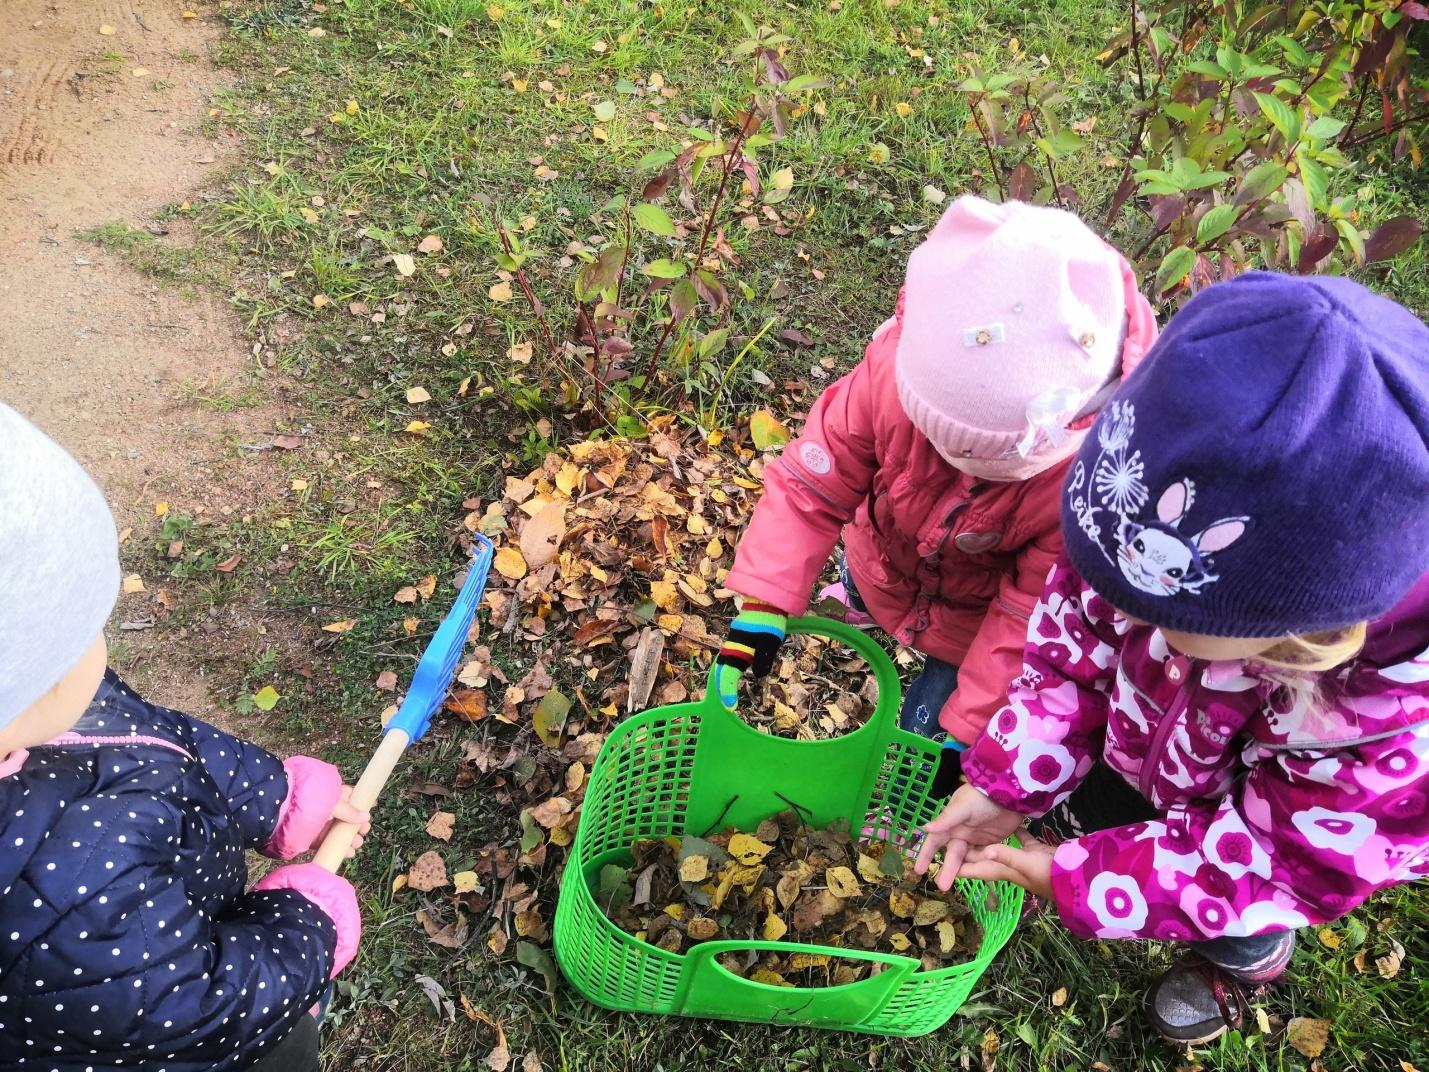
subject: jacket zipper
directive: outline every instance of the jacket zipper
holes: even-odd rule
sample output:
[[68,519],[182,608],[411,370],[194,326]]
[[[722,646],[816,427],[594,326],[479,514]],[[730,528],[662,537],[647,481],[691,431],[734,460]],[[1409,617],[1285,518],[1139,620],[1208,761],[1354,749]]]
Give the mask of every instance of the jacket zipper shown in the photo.
[[1138,786],[1142,796],[1149,801],[1151,797],[1151,789],[1172,733],[1189,705],[1190,686],[1183,686],[1178,692],[1171,705],[1164,711],[1133,685],[1132,690],[1153,709],[1159,712],[1161,716],[1139,773]]
[[173,742],[156,737],[140,735],[108,736],[88,736],[68,731],[44,743],[43,747],[87,746],[95,747],[108,746],[142,745],[161,748],[177,753],[192,762],[196,759],[190,752]]

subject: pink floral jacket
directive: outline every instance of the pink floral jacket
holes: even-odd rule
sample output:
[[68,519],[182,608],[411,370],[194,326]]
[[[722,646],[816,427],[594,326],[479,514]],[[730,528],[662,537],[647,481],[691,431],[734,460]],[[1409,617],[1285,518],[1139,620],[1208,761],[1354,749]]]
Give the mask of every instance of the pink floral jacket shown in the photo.
[[1386,617],[1371,625],[1366,648],[1355,660],[1318,677],[1317,696],[1300,696],[1241,662],[1195,662],[1172,652],[1156,629],[1132,625],[1091,589],[1064,559],[1054,570],[1030,624],[1023,676],[1013,683],[1007,702],[966,756],[963,767],[969,782],[1002,806],[1036,817],[1065,800],[1100,759],[1160,810],[1162,818],[1085,834],[1060,844],[1053,859],[1053,895],[1061,919],[1083,937],[1190,940],[1291,929],[1340,917],[1380,888],[1429,876],[1429,577]]

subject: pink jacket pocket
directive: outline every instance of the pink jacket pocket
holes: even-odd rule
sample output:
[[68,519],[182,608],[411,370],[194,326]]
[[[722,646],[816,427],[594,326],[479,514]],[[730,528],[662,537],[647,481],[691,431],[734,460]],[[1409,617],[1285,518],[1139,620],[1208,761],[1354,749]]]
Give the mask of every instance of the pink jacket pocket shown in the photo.
[[272,858],[286,860],[310,851],[331,821],[334,808],[339,800],[343,785],[342,775],[334,765],[306,756],[293,756],[285,760],[283,765],[288,781],[288,794],[281,807],[273,833],[261,852]]
[[312,902],[333,922],[337,936],[331,977],[336,977],[353,959],[358,949],[361,933],[360,912],[353,885],[345,879],[329,872],[313,862],[277,868],[255,884],[254,891],[292,890]]

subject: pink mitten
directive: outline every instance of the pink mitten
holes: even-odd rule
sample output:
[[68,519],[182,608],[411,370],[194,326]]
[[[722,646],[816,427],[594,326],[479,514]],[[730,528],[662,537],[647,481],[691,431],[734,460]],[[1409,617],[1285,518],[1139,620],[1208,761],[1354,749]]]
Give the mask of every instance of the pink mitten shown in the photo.
[[342,776],[334,765],[307,756],[291,756],[283,762],[288,781],[288,794],[282,805],[273,834],[261,851],[269,857],[286,860],[310,851],[331,822],[334,809],[340,798],[343,786]]
[[254,885],[254,891],[293,890],[309,900],[324,912],[333,923],[336,931],[336,944],[332,977],[336,976],[356,956],[361,934],[361,918],[355,891],[351,883],[311,862],[277,868]]

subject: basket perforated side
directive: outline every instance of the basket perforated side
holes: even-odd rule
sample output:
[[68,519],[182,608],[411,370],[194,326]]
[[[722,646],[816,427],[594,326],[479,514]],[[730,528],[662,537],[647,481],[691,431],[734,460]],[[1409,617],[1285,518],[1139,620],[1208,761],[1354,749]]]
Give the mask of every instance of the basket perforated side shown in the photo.
[[633,841],[682,832],[699,725],[698,709],[691,708],[680,714],[663,716],[653,712],[633,719],[607,744],[591,774],[573,854],[562,881],[561,911],[557,917],[556,950],[566,976],[591,1000],[610,1007],[655,1012],[670,1011],[683,965],[683,958],[639,941],[610,922],[596,904],[590,890],[598,887],[598,868],[608,863],[627,863]]

